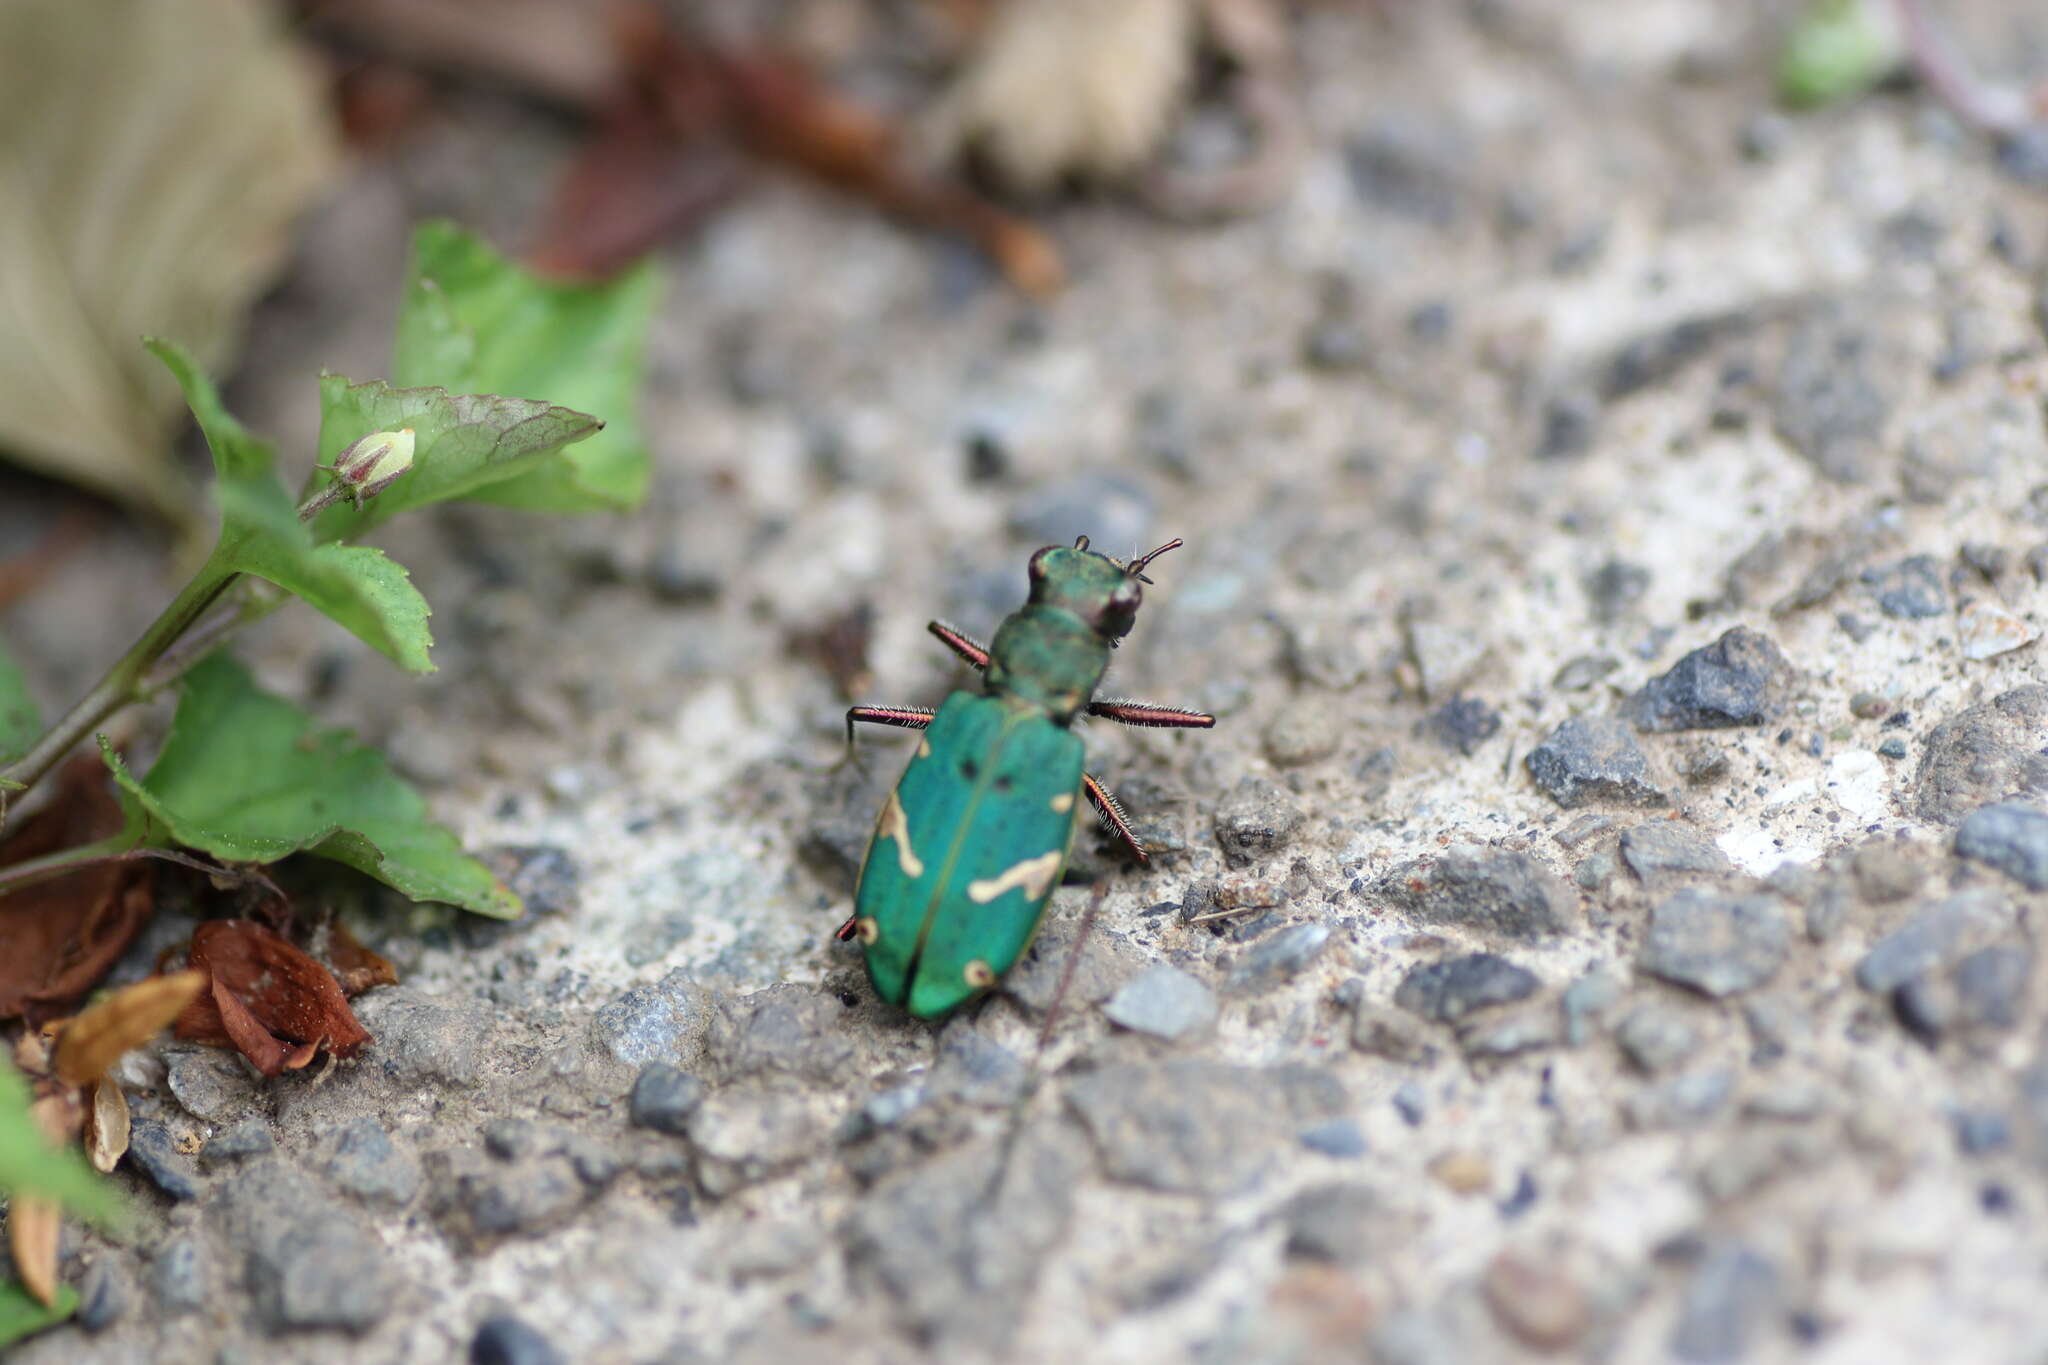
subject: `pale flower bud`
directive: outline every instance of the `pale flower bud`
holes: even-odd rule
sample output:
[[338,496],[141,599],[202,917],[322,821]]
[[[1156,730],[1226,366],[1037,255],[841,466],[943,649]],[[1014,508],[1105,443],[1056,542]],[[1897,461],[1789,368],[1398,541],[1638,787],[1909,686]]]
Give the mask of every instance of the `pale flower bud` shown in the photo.
[[412,466],[415,449],[415,432],[410,427],[395,431],[379,431],[364,435],[340,452],[331,466],[315,466],[333,472],[332,482],[300,507],[301,520],[308,519],[336,501],[345,500],[358,509],[363,500],[375,496],[405,474]]

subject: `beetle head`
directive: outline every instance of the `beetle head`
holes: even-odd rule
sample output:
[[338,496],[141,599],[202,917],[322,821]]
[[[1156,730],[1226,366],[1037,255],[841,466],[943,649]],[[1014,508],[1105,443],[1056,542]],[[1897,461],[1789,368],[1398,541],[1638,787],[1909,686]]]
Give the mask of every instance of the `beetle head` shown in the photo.
[[1049,546],[1033,554],[1028,566],[1030,601],[1035,605],[1060,607],[1078,616],[1113,645],[1131,630],[1143,598],[1142,584],[1151,582],[1142,571],[1153,559],[1183,543],[1175,539],[1127,563],[1089,549],[1087,536],[1080,536],[1073,547]]

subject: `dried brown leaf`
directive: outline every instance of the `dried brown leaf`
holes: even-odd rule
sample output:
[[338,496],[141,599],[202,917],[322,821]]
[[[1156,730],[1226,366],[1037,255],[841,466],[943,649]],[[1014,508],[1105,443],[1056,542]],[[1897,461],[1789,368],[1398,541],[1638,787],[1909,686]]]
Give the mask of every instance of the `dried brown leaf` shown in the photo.
[[91,1102],[87,1108],[82,1140],[89,1161],[100,1172],[110,1174],[129,1147],[131,1125],[129,1108],[124,1092],[118,1083],[103,1076],[93,1087]]
[[399,981],[397,969],[388,959],[362,945],[344,925],[336,921],[327,926],[321,954],[341,985],[345,994],[351,998],[373,987],[397,985]]
[[177,1020],[177,1036],[201,1042],[230,1042],[267,1076],[307,1064],[321,1045],[342,1057],[352,1056],[370,1036],[350,1009],[338,980],[327,968],[269,928],[249,920],[218,920],[202,924],[195,933],[189,955],[192,966],[210,974],[211,995],[194,1001]]
[[17,1276],[29,1294],[46,1307],[54,1306],[58,1287],[57,1269],[61,1221],[59,1205],[26,1193],[16,1195],[9,1209],[9,1241]]
[[[93,865],[0,895],[0,1018],[59,1015],[84,997],[138,934],[154,908],[153,870],[147,862],[108,862]],[[89,754],[61,769],[55,800],[0,843],[0,867],[105,838],[123,828],[123,816],[100,758]]]
[[128,1051],[147,1041],[169,1025],[209,984],[205,971],[189,970],[166,976],[152,977],[122,988],[71,1020],[57,1037],[54,1053],[54,1074],[66,1084],[82,1087],[97,1081]]

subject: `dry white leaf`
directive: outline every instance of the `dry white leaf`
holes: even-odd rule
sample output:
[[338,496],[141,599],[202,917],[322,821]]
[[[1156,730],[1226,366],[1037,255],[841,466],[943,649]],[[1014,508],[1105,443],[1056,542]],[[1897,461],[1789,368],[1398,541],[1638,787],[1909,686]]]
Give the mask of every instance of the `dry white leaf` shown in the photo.
[[8,1212],[9,1243],[16,1273],[24,1289],[44,1307],[54,1306],[58,1285],[58,1256],[61,1233],[61,1212],[55,1203],[26,1193],[15,1195]]
[[102,1173],[111,1173],[129,1147],[131,1132],[131,1113],[122,1088],[114,1080],[103,1078],[94,1085],[81,1140],[91,1164]]
[[998,10],[977,49],[919,131],[927,154],[944,161],[972,148],[1012,187],[1026,193],[1043,192],[1064,178],[1115,179],[1140,165],[1152,154],[1167,129],[1190,78],[1196,34],[1191,0],[1010,0]]
[[138,341],[147,333],[180,340],[208,369],[224,370],[248,308],[283,256],[289,226],[330,172],[335,149],[315,75],[278,30],[276,8],[259,0],[12,0],[0,5],[0,454],[181,521],[192,514],[189,492],[171,460],[166,439],[183,412],[178,389]]

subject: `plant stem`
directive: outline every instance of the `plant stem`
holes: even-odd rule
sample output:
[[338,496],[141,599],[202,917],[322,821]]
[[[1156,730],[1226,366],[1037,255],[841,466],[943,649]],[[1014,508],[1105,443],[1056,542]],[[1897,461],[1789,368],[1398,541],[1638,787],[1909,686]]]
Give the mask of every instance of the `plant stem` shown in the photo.
[[210,560],[91,691],[55,723],[21,758],[0,770],[0,780],[30,789],[113,712],[146,696],[151,689],[149,674],[158,661],[241,576],[238,572],[219,568]]
[[104,839],[61,850],[0,868],[0,895],[94,863],[138,856],[131,833],[125,831]]

